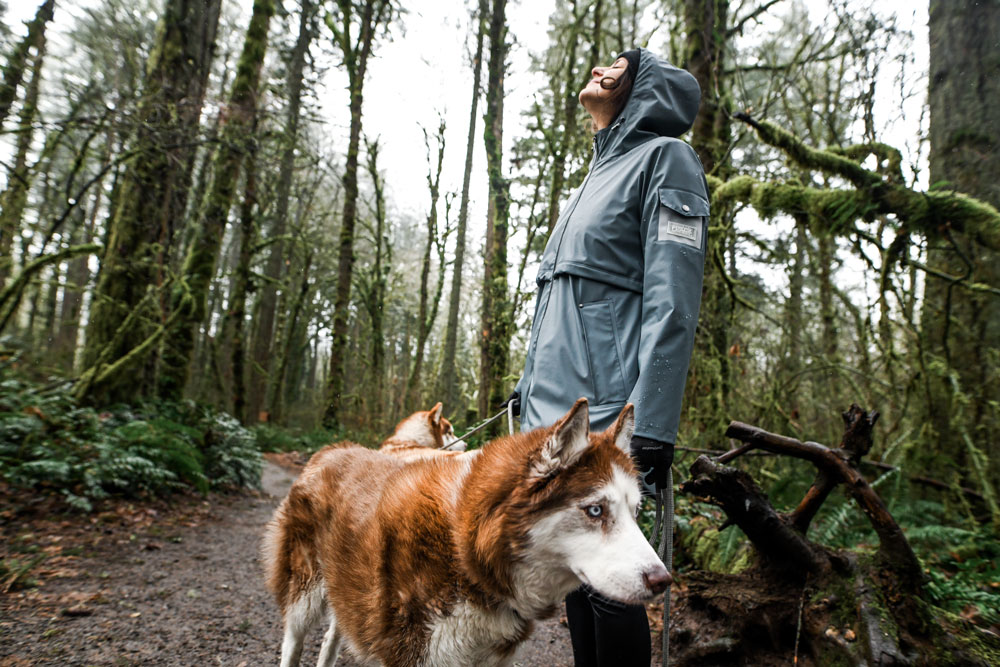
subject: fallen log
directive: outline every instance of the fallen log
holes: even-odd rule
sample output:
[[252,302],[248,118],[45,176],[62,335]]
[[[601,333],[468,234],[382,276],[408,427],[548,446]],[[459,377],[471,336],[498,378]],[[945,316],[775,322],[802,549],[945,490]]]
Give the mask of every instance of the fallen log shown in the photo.
[[[881,499],[858,470],[870,450],[878,414],[854,406],[843,414],[845,432],[836,448],[783,436],[740,422],[732,422],[725,434],[743,444],[712,459],[702,454],[690,468],[691,478],[679,487],[681,492],[721,507],[727,518],[719,530],[735,525],[747,535],[756,556],[751,567],[737,574],[697,571],[679,577],[677,601],[672,603],[670,624],[672,665],[683,667],[709,664],[798,665],[998,665],[1000,639],[992,637],[981,644],[981,631],[955,618],[943,622],[923,599],[923,569],[903,533]],[[808,528],[828,495],[839,485],[870,521],[880,542],[874,556],[826,548],[808,540]],[[726,465],[745,455],[765,452],[810,461],[816,469],[815,480],[792,513],[777,513],[765,494],[748,473]]]

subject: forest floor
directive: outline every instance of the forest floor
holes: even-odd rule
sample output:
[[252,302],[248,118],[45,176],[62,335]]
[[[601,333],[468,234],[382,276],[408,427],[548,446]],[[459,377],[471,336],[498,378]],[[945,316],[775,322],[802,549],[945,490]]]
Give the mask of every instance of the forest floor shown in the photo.
[[[289,455],[282,455],[265,462],[262,493],[180,497],[169,502],[116,504],[88,516],[47,513],[44,505],[32,508],[7,502],[0,514],[0,557],[23,561],[44,557],[30,573],[37,585],[2,593],[10,580],[0,580],[0,667],[31,665],[229,665],[236,667],[277,664],[282,633],[278,609],[264,586],[258,551],[263,528],[298,473]],[[563,614],[539,624],[521,652],[518,663],[526,667],[555,667],[572,664],[572,652]],[[315,664],[323,630],[317,627],[309,637],[302,664]],[[337,666],[357,665],[342,653]]]

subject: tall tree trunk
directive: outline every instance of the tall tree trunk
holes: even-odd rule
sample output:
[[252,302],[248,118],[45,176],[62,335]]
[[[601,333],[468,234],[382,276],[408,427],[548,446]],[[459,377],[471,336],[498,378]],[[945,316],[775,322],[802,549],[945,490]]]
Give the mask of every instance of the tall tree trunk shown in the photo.
[[233,415],[242,421],[246,422],[247,389],[245,365],[246,355],[245,335],[247,330],[246,321],[246,300],[251,287],[251,272],[254,247],[257,241],[257,228],[254,215],[257,202],[257,178],[256,147],[252,143],[247,159],[244,196],[240,212],[240,250],[234,277],[233,297],[228,309],[228,315],[232,321],[231,356],[233,407]]
[[[183,217],[190,182],[191,166],[218,23],[220,0],[167,0],[157,31],[157,37],[146,64],[145,88],[135,118],[135,130],[130,143],[135,157],[129,162],[116,189],[109,226],[108,241],[92,303],[83,358],[84,368],[122,358],[149,337],[151,326],[160,313],[146,297],[146,290],[163,285],[175,224]],[[130,400],[153,391],[152,349],[144,358],[134,360],[133,366],[141,364],[141,371],[127,374],[119,372],[102,383],[89,386],[88,397],[95,404]],[[131,319],[136,324],[127,331],[118,331],[140,303],[146,304],[144,316]]]
[[362,297],[368,313],[371,330],[369,356],[370,377],[372,382],[372,397],[370,402],[371,420],[375,427],[380,428],[384,425],[382,419],[386,402],[384,357],[385,353],[385,340],[384,323],[388,276],[391,270],[392,252],[386,229],[386,215],[384,193],[384,180],[378,169],[379,141],[370,142],[366,140],[367,158],[367,167],[372,184],[375,208],[375,223],[373,263],[371,270],[371,277]]
[[[284,235],[286,230],[300,119],[304,66],[314,34],[315,4],[310,0],[301,0],[298,36],[289,60],[286,90],[288,104],[284,128],[277,186],[275,194],[275,211],[269,234],[272,239]],[[254,320],[255,328],[252,343],[253,367],[249,375],[248,399],[250,403],[247,418],[252,422],[256,421],[264,403],[269,374],[272,368],[272,356],[275,316],[278,296],[277,287],[285,273],[285,243],[279,240],[272,243],[263,273],[269,279],[262,284]]]
[[509,202],[509,182],[502,174],[502,149],[503,107],[507,28],[505,16],[506,0],[494,0],[490,20],[489,36],[490,44],[484,137],[489,181],[489,199],[485,249],[485,265],[482,304],[479,410],[481,418],[489,416],[490,411],[504,401],[507,393],[506,378],[512,325],[509,303],[507,272],[507,246]]
[[27,158],[34,134],[33,126],[37,110],[42,68],[45,51],[45,40],[44,23],[34,37],[34,44],[37,50],[33,62],[31,79],[26,89],[23,103],[18,118],[17,138],[15,144],[14,161],[8,173],[7,188],[0,196],[0,289],[4,286],[13,266],[13,240],[20,235],[21,222],[31,183],[32,172],[27,163]]
[[15,46],[0,72],[0,129],[3,124],[15,99],[30,57],[30,52],[33,47],[40,50],[44,41],[44,36],[46,25],[54,16],[55,0],[45,0],[39,7],[33,20],[29,22],[27,34]]
[[[362,124],[363,85],[376,30],[383,21],[388,21],[391,8],[387,0],[365,0],[361,13],[359,39],[352,43],[350,31],[352,24],[353,6],[350,0],[338,0],[342,22],[335,30],[335,40],[342,53],[349,80],[350,104],[350,120],[349,140],[343,178],[344,199],[339,242],[337,285],[334,307],[329,375],[327,381],[327,398],[323,416],[323,424],[330,428],[338,425],[343,402],[345,353],[347,335],[354,260],[354,243],[358,189],[357,175],[359,146]],[[332,28],[335,21],[328,21]]]
[[602,51],[603,47],[603,0],[595,0],[593,6],[593,20],[591,38],[591,42],[590,59],[592,67],[601,64],[605,55]]
[[[84,291],[90,279],[90,273],[87,255],[74,258],[69,262],[60,313],[60,321],[53,345],[54,355],[58,363],[69,372],[73,372],[79,333]],[[103,177],[96,182],[92,207],[85,227],[80,230],[80,243],[90,244],[94,237],[97,218],[101,208],[103,196]],[[112,140],[109,135],[107,142],[102,169],[111,161]]]
[[284,384],[289,362],[296,339],[295,333],[298,329],[300,316],[309,292],[309,278],[310,270],[313,259],[313,253],[310,249],[305,256],[304,265],[302,269],[298,292],[292,305],[285,337],[286,343],[281,349],[277,369],[274,375],[274,384],[273,397],[270,403],[274,420],[279,423],[284,420],[284,393],[285,395]]
[[[427,149],[428,171],[427,178],[431,201],[427,221],[427,233],[425,251],[422,262],[419,295],[417,344],[413,367],[407,385],[406,401],[408,410],[417,409],[420,398],[420,390],[421,376],[427,340],[432,329],[438,310],[438,299],[431,301],[429,280],[433,249],[441,243],[438,237],[438,215],[437,210],[445,144],[445,123],[443,117],[440,121],[436,137],[438,147],[436,165],[432,164],[429,140],[425,131],[425,144]],[[442,285],[438,279],[437,293],[439,296]]]
[[227,118],[222,130],[219,147],[213,159],[213,181],[205,201],[197,233],[188,251],[181,273],[181,282],[172,289],[171,310],[183,309],[162,351],[159,375],[159,389],[162,397],[181,398],[187,381],[195,335],[205,316],[207,299],[236,186],[252,137],[258,103],[260,74],[267,48],[268,27],[275,10],[275,0],[255,0],[227,109]]
[[[562,83],[561,107],[557,107],[558,111],[559,133],[551,169],[552,175],[548,205],[548,227],[545,238],[552,232],[559,214],[559,208],[565,186],[565,172],[571,139],[578,130],[575,122],[578,105],[579,82],[576,70],[577,64],[576,52],[580,41],[582,13],[578,15],[577,0],[571,0],[571,21],[567,38],[564,79]],[[599,25],[599,17],[594,19]],[[598,5],[596,12],[601,11]],[[599,63],[595,59],[594,66]]]
[[440,375],[442,391],[441,396],[446,410],[451,414],[455,414],[458,401],[458,395],[456,363],[459,313],[461,302],[462,280],[464,267],[469,196],[481,79],[482,53],[488,7],[488,0],[479,0],[476,18],[476,48],[473,60],[473,86],[463,181],[456,235],[456,246],[449,300],[449,308],[446,327],[442,366]]
[[[731,170],[725,160],[730,138],[723,56],[726,48],[728,11],[728,0],[684,0],[683,13],[686,43],[685,66],[697,79],[702,91],[701,107],[691,131],[691,145],[697,152],[707,173],[713,173],[724,180]],[[708,238],[700,319],[690,373],[694,381],[687,384],[685,404],[697,407],[698,422],[697,428],[710,443],[722,438],[721,425],[725,423],[725,410],[732,382],[729,352],[729,323],[732,305],[724,279],[721,258],[727,243],[725,236],[713,235]],[[712,211],[713,221],[724,220],[730,213],[717,208]]]
[[[961,289],[952,283],[927,275],[921,321],[929,376],[926,382],[926,418],[928,442],[935,443],[935,468],[954,471],[977,485],[992,484],[994,492],[1000,491],[1000,444],[995,435],[1000,426],[1000,377],[996,374],[997,351],[1000,347],[1000,301],[993,295]],[[1000,114],[996,111],[1000,95],[1000,62],[996,57],[996,35],[1000,34],[1000,3],[931,0],[929,7],[930,82],[929,91],[930,121],[930,181],[937,189],[950,189],[969,194],[1000,208]],[[934,269],[955,276],[965,276],[971,282],[1000,287],[1000,257],[957,232],[946,232],[950,242],[929,247],[928,264]]]

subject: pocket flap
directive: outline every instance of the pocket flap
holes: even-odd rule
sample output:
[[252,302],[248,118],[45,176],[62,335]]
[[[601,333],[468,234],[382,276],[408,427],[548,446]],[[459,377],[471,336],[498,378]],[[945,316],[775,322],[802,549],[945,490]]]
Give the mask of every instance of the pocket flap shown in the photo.
[[688,191],[669,188],[660,188],[659,193],[660,201],[662,205],[671,209],[680,215],[688,217],[709,217],[709,202],[702,197],[694,193]]

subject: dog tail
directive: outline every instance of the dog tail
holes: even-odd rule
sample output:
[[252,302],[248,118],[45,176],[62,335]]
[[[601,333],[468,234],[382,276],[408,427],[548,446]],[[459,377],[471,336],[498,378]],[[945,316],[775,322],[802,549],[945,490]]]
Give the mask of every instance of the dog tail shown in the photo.
[[262,545],[262,554],[267,586],[274,596],[283,613],[305,593],[319,583],[320,569],[315,546],[315,524],[311,499],[298,485],[294,485],[288,495],[282,502],[267,526]]

